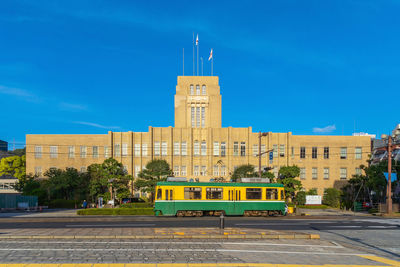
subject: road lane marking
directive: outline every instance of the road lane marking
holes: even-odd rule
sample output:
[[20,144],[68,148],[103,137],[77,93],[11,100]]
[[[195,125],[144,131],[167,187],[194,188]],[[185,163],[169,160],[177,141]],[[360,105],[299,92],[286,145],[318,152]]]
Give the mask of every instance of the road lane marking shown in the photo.
[[371,228],[382,229],[394,228],[398,228],[398,226],[392,225],[384,226],[380,226],[380,225],[378,226],[367,226],[367,228]]
[[76,224],[77,225],[73,224],[69,225],[65,225],[65,227],[115,227],[132,226],[155,226],[155,224]]
[[234,225],[239,226],[258,226],[262,225],[269,226],[282,226],[280,225],[291,226],[308,225],[311,223],[239,223]]
[[397,261],[384,258],[373,255],[358,255],[363,258],[364,258],[378,262],[387,264],[391,266],[400,266],[400,262]]
[[311,247],[334,248],[344,248],[340,245],[335,242],[335,246],[323,245],[296,244],[278,243],[261,243],[239,242],[178,242],[158,242],[146,241],[142,242],[138,241],[137,242],[133,241],[129,241],[123,242],[125,241],[117,242],[113,241],[109,242],[105,241],[82,241],[84,242],[76,241],[78,242],[68,241],[65,242],[61,241],[50,242],[42,241],[37,241],[32,242],[26,241],[5,241],[0,243],[13,244],[33,244],[31,243],[38,244],[169,244],[167,245],[176,244],[204,244],[227,245],[244,245],[267,246],[282,246],[305,247]]
[[357,226],[351,225],[345,226],[347,225],[343,226],[331,226],[329,227],[340,228],[360,228],[363,226]]

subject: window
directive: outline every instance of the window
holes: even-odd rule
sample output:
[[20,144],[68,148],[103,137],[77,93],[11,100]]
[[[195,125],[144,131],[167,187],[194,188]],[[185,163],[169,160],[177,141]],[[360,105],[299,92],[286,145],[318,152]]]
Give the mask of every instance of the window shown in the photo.
[[194,95],[194,85],[190,85],[190,95]]
[[317,168],[313,167],[315,168],[312,168],[312,179],[315,180],[316,180],[318,175],[318,171]]
[[115,157],[119,157],[120,155],[120,144],[115,144],[114,147],[114,155]]
[[258,156],[259,152],[258,150],[259,146],[255,144],[254,144],[252,149],[252,153],[254,157]]
[[220,174],[221,176],[225,176],[226,174],[226,166],[222,165],[224,166],[221,166],[221,170]]
[[279,153],[280,157],[284,157],[285,155],[285,145],[283,144],[282,143],[279,147]]
[[305,158],[306,152],[306,148],[304,147],[300,147],[300,158]]
[[166,156],[167,154],[167,142],[162,142],[161,147],[161,154],[162,156]]
[[194,175],[193,173],[194,176],[199,176],[199,167],[200,166],[196,165],[194,167],[194,173],[193,171]]
[[181,174],[182,176],[186,176],[186,166],[181,166]]
[[182,156],[186,156],[187,154],[187,146],[186,142],[182,142],[181,145],[181,152]]
[[342,147],[341,149],[340,147],[340,158],[342,159],[346,159],[347,157],[347,149],[346,147]]
[[340,168],[340,179],[343,180],[347,179],[347,168]]
[[140,157],[140,155],[141,145],[139,144],[135,144],[134,147],[134,156],[136,157]]
[[278,190],[276,189],[268,189],[267,187],[266,192],[266,199],[269,200],[277,200],[278,198]]
[[127,165],[123,165],[123,170],[126,175],[128,171],[128,169]]
[[249,199],[261,199],[262,193],[262,189],[260,188],[246,188],[246,198]]
[[355,150],[355,159],[362,159],[362,148],[360,147],[356,147]]
[[225,142],[221,142],[221,157],[225,157],[226,155],[226,143]]
[[279,145],[275,144],[273,146],[273,156],[274,158],[278,157],[278,146]]
[[99,154],[98,146],[93,146],[92,149],[92,157],[94,158],[98,158]]
[[300,168],[300,178],[301,180],[305,180],[306,178],[306,169],[304,168]]
[[154,155],[156,156],[160,156],[160,142],[154,142]]
[[40,166],[36,166],[35,169],[35,176],[40,177],[42,176],[42,168]]
[[135,165],[134,173],[134,177],[137,178],[140,172],[140,165]]
[[58,146],[50,146],[50,158],[57,158],[58,156]]
[[85,173],[86,171],[86,167],[84,166],[83,165],[80,169],[81,174],[82,173]]
[[261,157],[265,157],[266,153],[265,154],[266,150],[266,145],[261,145],[261,153],[262,153]]
[[281,190],[280,191],[280,199],[283,200],[285,199],[285,194],[283,189]]
[[200,86],[198,85],[196,85],[196,95],[200,95]]
[[184,198],[187,199],[201,199],[201,194],[202,188],[200,187],[185,187],[184,190]]
[[222,199],[223,197],[223,188],[206,188],[206,199]]
[[355,174],[358,175],[362,175],[362,169],[360,168],[356,168],[355,170]]
[[128,155],[128,144],[127,143],[123,143],[122,146],[122,156],[125,157]]
[[157,192],[157,200],[161,200],[162,198],[162,189],[158,189]]
[[174,176],[179,176],[179,166],[174,166],[174,171],[173,172]]
[[192,128],[196,127],[195,126],[195,107],[191,107],[191,120]]
[[215,156],[219,156],[219,142],[214,142],[213,145],[213,155]]
[[85,146],[80,146],[80,157],[82,158],[86,158],[87,154],[87,147]]
[[174,146],[173,153],[174,156],[179,156],[180,154],[180,143],[178,142],[174,142]]
[[196,107],[196,127],[199,128],[200,126],[200,107]]
[[35,146],[35,158],[42,158],[42,146]]
[[194,141],[194,156],[199,156],[200,154],[200,145],[198,141],[196,141],[198,140]]
[[148,151],[148,147],[147,144],[142,144],[142,156],[147,156]]
[[238,156],[239,154],[239,143],[238,142],[234,142],[233,150],[233,154],[234,156]]
[[109,147],[108,146],[104,146],[104,156],[105,158],[109,158]]
[[202,95],[206,95],[206,85],[202,85]]
[[312,158],[315,159],[317,158],[317,147],[312,147]]
[[324,159],[329,159],[329,147],[324,147]]
[[202,176],[206,176],[207,174],[207,170],[206,166],[201,166],[201,171],[200,175]]
[[207,154],[207,148],[206,141],[202,141],[201,144],[201,154],[202,156],[206,156]]
[[324,168],[324,174],[323,178],[327,180],[329,179],[329,168]]
[[219,166],[218,165],[214,165],[213,168],[213,176],[218,177],[219,175]]
[[240,151],[240,155],[242,156],[246,156],[246,143],[245,142],[241,142]]
[[74,158],[75,154],[75,147],[73,146],[69,146],[68,149],[68,158]]
[[204,128],[205,126],[205,107],[201,107],[201,127]]

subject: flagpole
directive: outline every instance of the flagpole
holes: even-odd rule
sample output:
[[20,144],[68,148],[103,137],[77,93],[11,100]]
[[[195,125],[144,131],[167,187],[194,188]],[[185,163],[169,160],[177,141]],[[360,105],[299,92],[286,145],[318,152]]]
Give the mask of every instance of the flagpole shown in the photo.
[[213,76],[213,56],[211,59],[211,76]]
[[203,59],[204,58],[200,57],[201,63],[201,74],[203,77]]
[[183,77],[184,75],[184,47],[183,49]]
[[199,76],[199,42],[197,42],[197,76]]
[[195,76],[195,49],[194,44],[195,46],[194,32],[193,33],[193,76]]

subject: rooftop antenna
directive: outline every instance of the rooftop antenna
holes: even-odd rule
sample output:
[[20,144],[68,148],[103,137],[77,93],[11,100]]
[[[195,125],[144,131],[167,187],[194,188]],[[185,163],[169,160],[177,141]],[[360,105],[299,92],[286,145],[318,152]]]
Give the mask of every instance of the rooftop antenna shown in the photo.
[[200,57],[201,61],[201,74],[203,77],[203,57]]
[[195,54],[194,50],[195,52],[195,46],[194,48],[195,44],[194,33],[193,31],[193,76],[195,76]]
[[197,55],[197,76],[199,76],[199,38],[197,33],[196,39]]
[[184,47],[183,49],[183,77],[184,75]]

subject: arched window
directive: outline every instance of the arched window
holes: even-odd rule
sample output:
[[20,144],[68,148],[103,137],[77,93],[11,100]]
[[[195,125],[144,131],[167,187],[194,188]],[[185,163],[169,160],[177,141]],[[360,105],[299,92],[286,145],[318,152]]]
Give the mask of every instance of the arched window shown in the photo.
[[190,95],[194,95],[194,85],[190,85]]
[[196,95],[200,95],[200,86],[198,85],[196,85]]
[[206,85],[202,85],[202,95],[206,95]]

